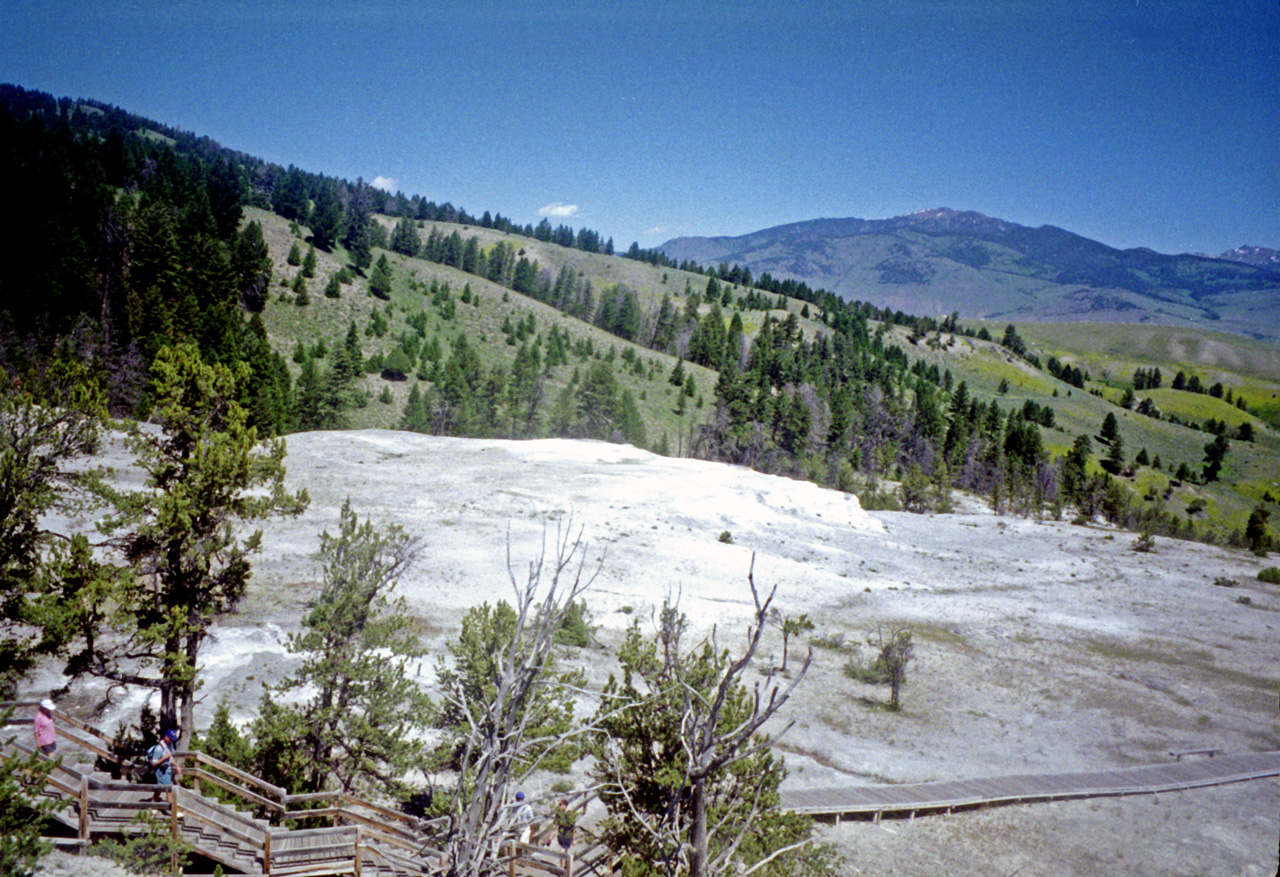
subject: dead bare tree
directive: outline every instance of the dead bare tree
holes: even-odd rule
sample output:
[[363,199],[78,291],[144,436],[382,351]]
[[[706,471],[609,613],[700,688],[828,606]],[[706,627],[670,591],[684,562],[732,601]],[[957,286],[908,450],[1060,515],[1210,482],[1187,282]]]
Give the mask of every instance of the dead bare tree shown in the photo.
[[891,691],[889,709],[900,710],[900,691],[906,677],[906,665],[914,656],[914,647],[910,630],[903,625],[895,624],[888,627],[878,626],[874,638],[868,638],[868,644],[878,649],[877,666],[882,667],[889,683]]
[[611,811],[605,825],[605,840],[618,850],[667,874],[710,877],[732,873],[748,874],[809,843],[808,826],[768,824],[769,844],[755,847],[749,863],[742,854],[744,842],[759,840],[762,827],[775,813],[782,766],[768,751],[791,725],[766,734],[760,730],[777,714],[806,674],[812,658],[811,650],[794,678],[784,685],[771,676],[748,687],[743,678],[758,650],[776,588],[763,599],[754,581],[754,558],[747,578],[755,608],[743,652],[735,661],[710,638],[686,652],[681,643],[688,621],[668,602],[660,615],[657,642],[644,639],[634,624],[621,653],[625,681],[611,680],[605,691],[601,709],[616,710],[626,703],[643,704],[599,723],[606,736],[598,747],[597,779],[602,783],[600,797]]
[[495,675],[488,695],[481,699],[469,693],[461,683],[448,686],[442,696],[462,718],[463,745],[458,779],[450,814],[443,873],[451,877],[480,877],[493,872],[498,856],[497,844],[510,827],[509,785],[533,769],[552,741],[530,735],[531,706],[541,687],[556,684],[546,673],[556,635],[570,606],[591,586],[604,560],[587,569],[587,547],[580,527],[575,533],[570,521],[558,520],[553,543],[549,547],[545,530],[540,554],[520,576],[512,559],[508,535],[507,564],[515,599],[516,624],[512,635],[494,657]]

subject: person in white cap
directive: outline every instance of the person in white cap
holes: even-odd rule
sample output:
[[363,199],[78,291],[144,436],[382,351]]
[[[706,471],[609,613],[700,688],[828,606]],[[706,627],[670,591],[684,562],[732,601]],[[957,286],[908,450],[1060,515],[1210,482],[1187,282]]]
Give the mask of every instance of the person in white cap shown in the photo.
[[33,724],[36,744],[42,753],[47,756],[51,756],[55,753],[57,748],[55,727],[52,714],[56,709],[55,705],[51,699],[45,698],[39,705]]

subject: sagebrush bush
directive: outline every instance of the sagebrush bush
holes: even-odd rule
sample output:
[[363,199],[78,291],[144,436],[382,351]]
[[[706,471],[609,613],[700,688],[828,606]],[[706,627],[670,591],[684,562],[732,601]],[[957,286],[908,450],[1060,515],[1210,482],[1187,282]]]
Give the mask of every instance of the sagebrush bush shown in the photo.
[[1258,580],[1266,583],[1275,584],[1280,584],[1280,568],[1274,567],[1266,567],[1260,571],[1257,575]]

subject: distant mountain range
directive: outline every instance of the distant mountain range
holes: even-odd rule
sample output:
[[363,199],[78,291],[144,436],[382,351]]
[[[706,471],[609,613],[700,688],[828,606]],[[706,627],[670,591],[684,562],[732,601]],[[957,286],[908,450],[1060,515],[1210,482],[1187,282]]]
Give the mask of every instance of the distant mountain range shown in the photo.
[[1234,249],[1221,254],[1216,258],[1248,264],[1280,272],[1280,251],[1257,246],[1243,245]]
[[779,226],[736,237],[686,237],[670,240],[658,248],[669,257],[706,266],[740,263],[756,276],[766,273],[778,279],[794,279],[841,296],[912,313],[938,316],[958,312],[962,317],[1017,321],[1098,321],[1192,326],[1263,338],[1280,337],[1280,252],[1246,245],[1216,257],[1192,254],[1164,255],[1145,248],[1120,250],[1053,226],[1029,227],[972,212],[940,208],[885,220],[819,219]]

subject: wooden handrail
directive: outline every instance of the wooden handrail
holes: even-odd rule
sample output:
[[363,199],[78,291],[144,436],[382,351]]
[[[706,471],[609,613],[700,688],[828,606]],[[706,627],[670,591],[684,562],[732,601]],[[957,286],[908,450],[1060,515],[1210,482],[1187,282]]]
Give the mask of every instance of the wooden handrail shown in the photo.
[[406,823],[415,828],[423,822],[418,818],[357,798],[343,792],[340,796],[342,803],[354,806],[360,806],[402,823]]
[[[352,834],[352,826],[340,826],[330,829],[307,829],[299,832],[265,829],[252,819],[202,796],[187,801],[185,806],[146,801],[107,801],[98,793],[106,791],[156,792],[156,785],[95,779],[77,770],[60,765],[47,784],[79,810],[80,834],[88,836],[88,810],[168,810],[172,819],[180,813],[183,820],[211,826],[228,836],[261,851],[263,864],[277,874],[354,873],[359,849],[409,866],[425,857],[441,857],[443,852],[423,845],[423,831],[445,820],[424,820],[339,791],[289,795],[285,790],[198,750],[182,750],[174,754],[191,764],[183,776],[212,784],[250,805],[263,808],[286,818],[311,818],[334,816],[356,823],[357,845],[341,844],[338,851],[351,850],[351,867],[339,863],[274,867],[273,858],[289,856],[288,845],[293,836],[315,837],[330,833],[340,836]],[[119,745],[113,737],[73,716],[59,712],[54,719],[58,736],[96,756],[127,767],[115,753]],[[329,807],[313,810],[289,810],[289,804],[328,803]],[[39,707],[37,701],[0,702],[0,708]],[[23,752],[32,753],[35,749],[14,739],[8,741]],[[30,725],[31,719],[9,718],[8,725]],[[173,795],[196,795],[175,785]],[[62,779],[62,775],[74,780],[74,785]]]
[[281,804],[259,795],[225,780],[200,768],[196,767],[184,770],[184,776],[188,776],[193,779],[206,781],[226,790],[249,802],[271,810],[284,815],[285,811]]
[[[230,836],[256,847],[260,848],[263,844],[263,837],[249,834],[210,815],[196,808],[184,807],[182,811],[184,817],[196,822],[200,822],[217,827]],[[222,810],[221,815],[233,815],[230,811]],[[187,794],[192,794],[186,790],[182,790]]]
[[280,799],[283,804],[289,796],[285,789],[275,786],[255,776],[222,761],[199,750],[182,750],[174,754],[186,758],[192,758],[210,767],[215,768],[240,780],[270,793]]

